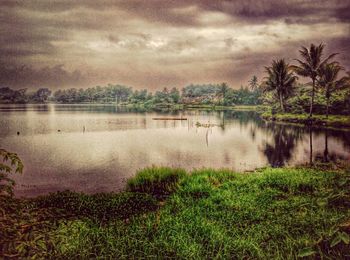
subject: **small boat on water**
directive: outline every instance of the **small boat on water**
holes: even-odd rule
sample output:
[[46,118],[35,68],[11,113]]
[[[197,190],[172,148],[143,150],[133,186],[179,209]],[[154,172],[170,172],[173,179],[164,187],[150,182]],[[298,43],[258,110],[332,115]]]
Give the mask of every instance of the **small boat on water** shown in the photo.
[[164,117],[161,117],[157,118],[151,118],[154,120],[187,120],[187,118],[184,118],[180,117],[182,118],[178,118]]

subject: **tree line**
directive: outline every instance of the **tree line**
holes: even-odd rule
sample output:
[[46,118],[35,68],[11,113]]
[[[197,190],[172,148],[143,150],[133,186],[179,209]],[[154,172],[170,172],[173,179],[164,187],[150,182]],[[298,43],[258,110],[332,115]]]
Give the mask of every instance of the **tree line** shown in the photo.
[[261,92],[258,86],[257,78],[254,76],[248,85],[237,90],[230,88],[226,83],[218,84],[191,84],[183,88],[181,91],[177,88],[166,88],[153,92],[146,89],[139,90],[135,90],[130,87],[119,85],[98,86],[85,89],[81,88],[59,89],[53,92],[47,88],[41,88],[33,92],[29,92],[25,89],[15,90],[8,88],[0,88],[0,103],[42,103],[46,102],[69,103],[106,103],[129,104],[141,104],[146,105],[162,104],[166,105],[173,104],[194,104],[217,105],[256,105],[261,103],[259,99]]

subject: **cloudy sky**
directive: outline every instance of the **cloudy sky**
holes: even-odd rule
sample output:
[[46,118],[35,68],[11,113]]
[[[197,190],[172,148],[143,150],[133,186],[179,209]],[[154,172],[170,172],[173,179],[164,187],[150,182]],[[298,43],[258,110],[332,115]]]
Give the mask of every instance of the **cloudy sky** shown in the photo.
[[182,87],[190,83],[213,83],[228,82],[231,87],[237,88],[246,83],[253,74],[263,78],[264,66],[269,65],[272,59],[285,57],[291,63],[298,55],[298,48],[302,45],[308,46],[312,43],[326,43],[326,53],[339,52],[338,60],[350,71],[350,0],[193,0],[61,0],[0,0],[0,86],[19,88],[48,87],[52,88],[67,87],[88,87],[110,83],[118,83],[140,88],[156,89],[164,87]]

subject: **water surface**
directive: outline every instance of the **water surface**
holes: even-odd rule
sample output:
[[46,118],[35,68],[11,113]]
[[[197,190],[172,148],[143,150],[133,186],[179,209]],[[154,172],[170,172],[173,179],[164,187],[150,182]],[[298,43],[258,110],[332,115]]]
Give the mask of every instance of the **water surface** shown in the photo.
[[[25,166],[23,175],[12,175],[17,183],[15,190],[16,196],[34,196],[60,190],[71,190],[91,193],[117,191],[123,189],[128,178],[134,175],[137,170],[152,165],[178,167],[189,169],[206,167],[217,168],[228,168],[239,171],[252,170],[257,167],[292,165],[318,160],[350,159],[350,131],[338,129],[313,129],[294,125],[265,123],[255,112],[223,111],[202,111],[198,110],[149,112],[118,108],[112,105],[0,105],[0,146],[19,155]],[[152,120],[154,117],[185,117],[189,120],[177,121]]]

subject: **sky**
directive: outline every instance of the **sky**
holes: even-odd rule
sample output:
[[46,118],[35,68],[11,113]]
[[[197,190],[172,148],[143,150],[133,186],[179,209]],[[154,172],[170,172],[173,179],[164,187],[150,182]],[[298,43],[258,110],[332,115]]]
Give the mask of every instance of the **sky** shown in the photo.
[[253,75],[257,75],[260,81],[264,76],[265,66],[270,65],[273,59],[284,58],[291,64],[295,63],[300,47],[323,42],[326,46],[325,54],[338,52],[337,60],[350,71],[350,0],[218,0],[60,0],[0,0],[0,87],[23,88],[33,88],[46,87],[53,89],[74,87],[83,88],[109,84],[121,84],[140,89],[146,88],[150,90],[175,87],[181,88],[191,83],[217,83],[226,82],[234,89],[246,84]]

